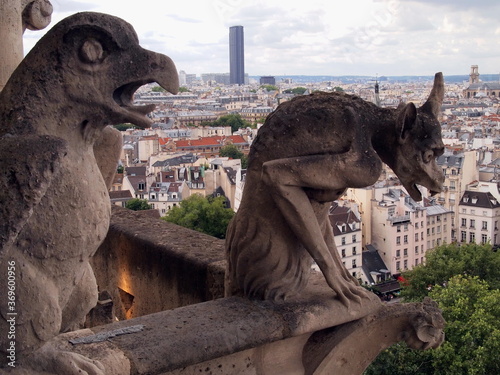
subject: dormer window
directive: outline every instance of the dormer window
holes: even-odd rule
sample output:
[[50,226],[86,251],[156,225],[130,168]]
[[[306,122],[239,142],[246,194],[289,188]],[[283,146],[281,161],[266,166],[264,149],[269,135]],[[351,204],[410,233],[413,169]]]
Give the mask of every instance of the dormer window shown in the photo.
[[463,201],[464,203],[468,203],[469,201],[469,197],[468,196],[464,196],[463,199]]
[[473,196],[471,202],[473,203],[471,204],[476,204],[478,200],[478,197],[477,196]]

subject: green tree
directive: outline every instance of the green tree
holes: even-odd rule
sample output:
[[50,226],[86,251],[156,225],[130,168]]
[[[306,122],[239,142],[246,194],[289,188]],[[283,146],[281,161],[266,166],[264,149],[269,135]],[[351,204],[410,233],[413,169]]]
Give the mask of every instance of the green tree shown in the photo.
[[159,86],[156,86],[152,87],[151,91],[156,92],[164,92],[166,91],[163,87]]
[[421,265],[403,274],[404,278],[408,280],[407,284],[402,290],[402,297],[407,301],[421,301],[435,285],[442,285],[452,277],[460,274],[472,276],[478,276],[479,278],[488,282],[493,289],[500,289],[500,252],[493,251],[491,245],[463,244],[447,244],[436,248],[427,252],[425,265]]
[[333,91],[338,92],[344,92],[344,89],[342,87],[336,86],[333,88]]
[[435,374],[450,375],[468,375],[473,374],[477,375],[500,374],[500,362],[498,355],[500,348],[500,289],[491,289],[487,282],[476,276],[469,276],[458,275],[451,278],[445,286],[436,286],[429,294],[431,298],[438,302],[447,323],[445,329],[446,342],[433,353],[433,365]]
[[187,88],[182,86],[180,87],[179,88],[179,93],[189,92],[191,91]]
[[247,168],[248,160],[247,156],[242,152],[233,144],[227,144],[220,149],[219,155],[222,157],[229,157],[233,159],[240,159],[242,164],[243,169]]
[[161,219],[188,228],[196,230],[221,239],[225,238],[226,230],[230,220],[234,215],[234,210],[225,207],[225,199],[223,196],[214,198],[208,197],[203,197],[199,194],[195,194],[182,201],[179,206],[174,207]]
[[116,173],[122,174],[124,171],[124,167],[123,165],[119,165],[118,164]]
[[289,89],[285,90],[284,93],[299,95],[303,95],[307,89],[308,88],[302,87],[295,87],[297,88]]
[[143,210],[147,210],[151,209],[151,205],[149,204],[147,200],[135,198],[133,198],[126,202],[126,208],[136,211]]
[[113,126],[120,131],[124,131],[131,128],[136,128],[136,126],[132,124],[118,124]]
[[260,88],[262,88],[269,92],[272,91],[278,91],[278,87],[274,85],[261,85]]
[[402,294],[405,300],[420,301],[427,295],[438,303],[446,321],[445,332],[446,341],[436,350],[418,351],[410,349],[404,344],[397,344],[382,352],[366,371],[364,375],[428,374],[443,375],[464,375],[468,374],[483,375],[500,373],[500,361],[497,356],[500,349],[500,253],[493,250],[490,245],[463,244],[442,245],[426,254],[426,263],[403,274],[407,282],[403,287]]
[[245,128],[251,125],[248,121],[244,120],[239,114],[230,114],[222,116],[220,118],[213,122],[206,125],[215,126],[230,126],[233,133],[234,132],[236,131],[240,128]]

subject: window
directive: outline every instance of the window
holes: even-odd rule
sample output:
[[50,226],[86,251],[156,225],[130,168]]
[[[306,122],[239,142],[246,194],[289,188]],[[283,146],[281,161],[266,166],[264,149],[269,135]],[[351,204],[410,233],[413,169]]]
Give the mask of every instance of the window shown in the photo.
[[482,221],[482,230],[487,230],[487,221]]
[[409,249],[405,248],[403,253],[406,258],[408,255],[408,250]]
[[401,225],[397,225],[397,232],[401,232]]
[[425,233],[421,232],[421,240],[424,240],[424,234]]
[[462,208],[462,213],[465,214],[466,214],[467,209],[466,211],[465,207],[463,210]]
[[418,254],[419,253],[419,249],[418,246],[415,246],[415,254]]
[[356,242],[356,235],[352,235],[352,241],[353,243]]
[[475,241],[475,234],[474,232],[470,232],[470,237],[469,235],[470,240],[469,241],[470,243],[474,243]]
[[396,243],[398,246],[401,242],[401,238],[402,237],[398,236],[396,238]]
[[357,254],[356,247],[352,247],[352,255],[356,255]]
[[418,233],[415,233],[415,241],[418,241],[419,238]]
[[408,269],[408,260],[404,260],[404,268],[405,270]]
[[466,227],[466,223],[467,219],[463,218],[461,220],[461,225],[462,227]]
[[404,235],[404,243],[407,244],[408,242],[408,235]]
[[419,262],[419,261],[418,257],[416,260],[415,258],[415,266],[418,266]]
[[404,231],[408,231],[408,225],[406,222],[404,225]]
[[396,269],[399,270],[401,269],[400,265],[400,261],[397,261],[396,264]]
[[486,234],[482,234],[481,238],[482,236],[482,239],[481,241],[484,245],[487,241],[487,236]]
[[343,258],[346,257],[346,251],[347,250],[343,249],[341,250],[341,254]]
[[343,237],[341,239],[341,245],[345,245],[346,243],[346,239],[347,238]]
[[418,229],[419,228],[419,224],[417,221],[415,224],[415,228]]
[[467,232],[465,231],[461,231],[461,242],[466,242]]
[[356,268],[357,267],[356,260],[357,259],[353,259],[352,262],[352,268]]
[[470,228],[474,229],[475,227],[475,219],[470,219]]
[[400,250],[396,250],[396,257],[400,257]]

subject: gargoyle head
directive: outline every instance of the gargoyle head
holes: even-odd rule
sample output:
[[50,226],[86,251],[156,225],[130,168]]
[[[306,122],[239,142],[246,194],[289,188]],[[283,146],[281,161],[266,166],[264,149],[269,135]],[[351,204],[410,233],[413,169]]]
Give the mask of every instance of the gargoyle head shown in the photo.
[[[62,124],[78,124],[86,134],[91,127],[94,132],[112,124],[131,123],[143,128],[150,126],[151,122],[147,115],[154,109],[154,105],[136,106],[132,104],[135,91],[144,84],[156,82],[168,91],[175,94],[178,90],[178,75],[174,64],[169,57],[140,48],[137,35],[131,25],[119,18],[105,14],[85,12],[73,15],[56,24],[37,44],[26,57],[12,76],[13,85],[24,92],[24,96],[31,98],[42,97],[39,102],[44,102],[41,117],[46,113],[59,114],[51,122]],[[13,97],[16,89],[9,88]],[[47,132],[54,132],[58,129],[52,128]]]
[[422,200],[422,195],[417,186],[417,184],[427,187],[432,195],[441,191],[444,180],[444,176],[435,159],[444,153],[444,146],[441,136],[441,128],[437,119],[439,115],[444,95],[444,81],[441,73],[436,73],[433,88],[427,101],[418,110],[413,103],[400,106],[397,110],[396,128],[397,136],[397,143],[396,152],[387,163],[394,171],[412,198],[416,201]]

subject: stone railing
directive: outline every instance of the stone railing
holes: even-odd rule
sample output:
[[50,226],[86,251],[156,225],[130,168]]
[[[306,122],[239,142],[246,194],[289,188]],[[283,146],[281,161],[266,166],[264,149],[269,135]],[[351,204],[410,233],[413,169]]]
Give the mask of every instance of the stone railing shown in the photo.
[[146,214],[114,207],[109,235],[92,260],[100,290],[108,292],[114,302],[116,315],[121,319],[129,319],[60,335],[50,343],[60,349],[75,352],[101,362],[108,374],[191,374],[204,373],[237,374],[361,374],[380,351],[403,339],[414,348],[424,348],[437,345],[442,341],[442,318],[434,303],[384,305],[375,297],[361,309],[354,307],[347,309],[335,299],[320,274],[314,275],[305,293],[298,299],[282,302],[254,301],[238,297],[223,298],[224,258],[222,240],[164,222]]

